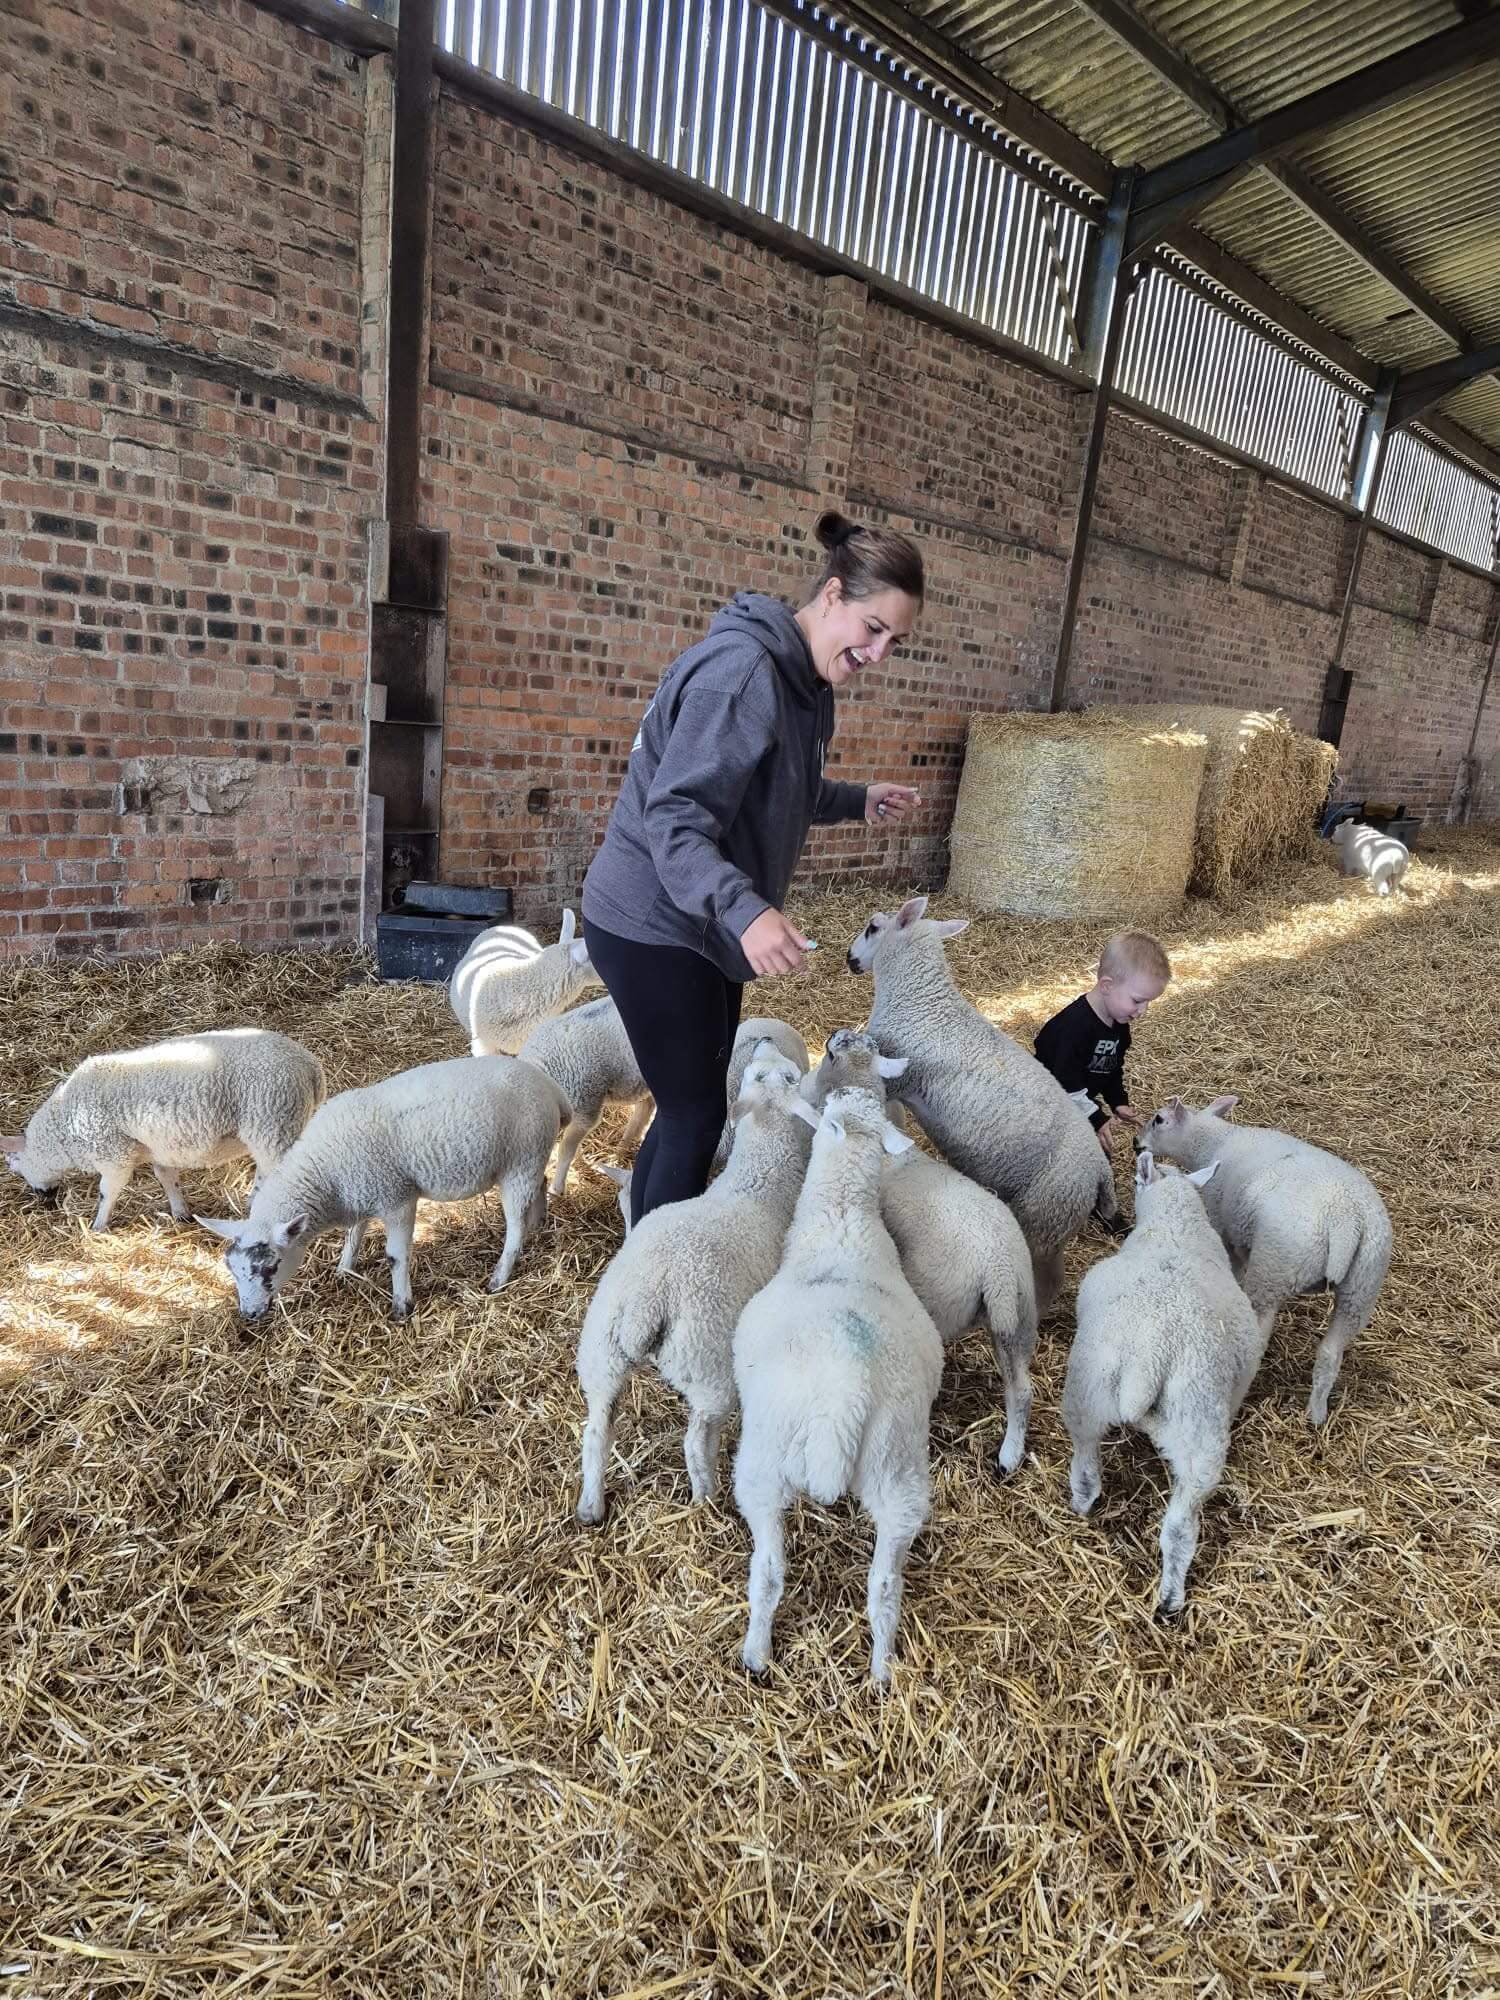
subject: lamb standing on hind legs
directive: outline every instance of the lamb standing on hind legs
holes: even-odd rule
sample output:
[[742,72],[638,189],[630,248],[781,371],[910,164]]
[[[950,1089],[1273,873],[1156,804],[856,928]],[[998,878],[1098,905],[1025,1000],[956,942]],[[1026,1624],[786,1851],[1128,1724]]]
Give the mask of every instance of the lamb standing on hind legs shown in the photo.
[[1101,1493],[1099,1445],[1106,1430],[1125,1424],[1145,1432],[1170,1467],[1173,1484],[1161,1531],[1162,1562],[1158,1614],[1173,1617],[1183,1606],[1186,1576],[1198,1543],[1200,1510],[1222,1478],[1233,1417],[1243,1401],[1264,1352],[1267,1337],[1241,1290],[1200,1196],[1218,1172],[1213,1164],[1191,1175],[1160,1171],[1148,1150],[1137,1158],[1135,1226],[1120,1251],[1092,1266],[1079,1287],[1076,1336],[1069,1357],[1061,1411],[1073,1445],[1071,1492],[1075,1512],[1087,1514]]
[[1336,1307],[1317,1351],[1307,1414],[1313,1424],[1323,1423],[1346,1348],[1371,1320],[1389,1267],[1392,1245],[1390,1217],[1375,1187],[1361,1171],[1330,1153],[1275,1129],[1232,1126],[1221,1116],[1239,1101],[1226,1094],[1199,1111],[1174,1098],[1157,1110],[1142,1131],[1141,1145],[1190,1169],[1216,1164],[1220,1170],[1205,1191],[1205,1205],[1229,1252],[1237,1275],[1268,1336],[1278,1310],[1295,1297],[1333,1286]]
[[899,1253],[879,1214],[883,1152],[908,1149],[913,1142],[887,1122],[881,1097],[872,1090],[843,1089],[828,1096],[821,1117],[804,1104],[799,1109],[816,1128],[810,1161],[777,1275],[747,1304],[733,1338],[734,1373],[742,1408],[742,1428],[734,1475],[735,1499],[754,1536],[744,1663],[755,1674],[769,1665],[773,1619],[784,1585],[784,1513],[799,1492],[829,1505],[851,1490],[875,1522],[877,1534],[866,1599],[872,1636],[871,1678],[884,1684],[899,1615],[904,1562],[930,1511],[929,1420],[942,1372],[942,1346],[936,1328],[903,1274]]
[[1045,1315],[1061,1286],[1063,1249],[1093,1213],[1107,1220],[1117,1212],[1112,1169],[1091,1128],[1056,1079],[1031,1055],[996,1028],[960,993],[944,960],[943,940],[966,929],[968,920],[928,921],[925,896],[909,900],[895,917],[877,912],[847,952],[851,971],[874,973],[875,997],[867,1028],[885,1054],[909,1059],[891,1094],[907,1105],[953,1166],[1008,1203],[1032,1252],[1038,1315]]

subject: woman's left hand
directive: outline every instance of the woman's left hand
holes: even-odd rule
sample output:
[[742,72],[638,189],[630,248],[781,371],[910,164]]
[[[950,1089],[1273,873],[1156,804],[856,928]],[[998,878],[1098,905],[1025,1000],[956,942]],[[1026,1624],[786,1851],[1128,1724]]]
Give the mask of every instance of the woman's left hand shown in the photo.
[[921,802],[919,792],[910,787],[887,782],[878,782],[867,785],[865,816],[871,823],[889,819],[899,819]]

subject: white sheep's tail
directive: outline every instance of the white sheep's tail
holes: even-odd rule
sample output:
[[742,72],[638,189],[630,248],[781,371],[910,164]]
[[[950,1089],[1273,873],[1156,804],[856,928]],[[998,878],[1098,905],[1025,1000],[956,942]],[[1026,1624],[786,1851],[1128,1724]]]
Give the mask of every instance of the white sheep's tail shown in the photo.
[[865,1385],[852,1399],[821,1401],[814,1389],[796,1430],[788,1441],[784,1462],[786,1477],[795,1485],[822,1504],[832,1504],[850,1489],[872,1403],[871,1391]]
[[1166,1364],[1163,1358],[1143,1355],[1128,1358],[1122,1366],[1117,1389],[1117,1422],[1139,1427],[1146,1415],[1156,1404],[1164,1387]]
[[1388,1270],[1392,1246],[1392,1234],[1388,1219],[1381,1214],[1373,1216],[1341,1215],[1329,1230],[1327,1281],[1336,1288],[1342,1308],[1353,1312],[1364,1325],[1373,1312]]

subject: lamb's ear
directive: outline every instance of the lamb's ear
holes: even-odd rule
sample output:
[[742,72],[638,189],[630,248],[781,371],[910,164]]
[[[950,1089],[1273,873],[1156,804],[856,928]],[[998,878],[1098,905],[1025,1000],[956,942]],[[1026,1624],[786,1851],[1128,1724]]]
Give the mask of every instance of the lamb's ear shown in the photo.
[[736,1126],[744,1116],[748,1114],[752,1107],[749,1102],[742,1097],[737,1099],[728,1107],[728,1119],[731,1124]]
[[1187,1109],[1181,1096],[1173,1096],[1165,1101],[1158,1109],[1155,1115],[1167,1124],[1181,1123],[1187,1115]]
[[835,1138],[843,1141],[847,1136],[846,1127],[842,1118],[837,1114],[825,1110],[823,1117],[820,1123],[830,1131]]
[[621,1167],[608,1162],[591,1162],[599,1172],[619,1188],[629,1187],[634,1169]]
[[1135,1181],[1138,1188],[1150,1185],[1160,1178],[1153,1154],[1149,1149],[1143,1149],[1136,1157]]
[[946,939],[959,935],[969,927],[971,920],[962,918],[936,921],[935,930],[941,938]]
[[587,943],[580,939],[571,943],[569,947],[569,957],[574,964],[591,970]]
[[562,913],[560,935],[559,942],[565,946],[573,940],[576,929],[576,914],[571,908],[565,907]]
[[926,910],[929,898],[924,894],[910,899],[903,904],[895,919],[898,927],[906,928],[922,918]]
[[1233,1094],[1226,1094],[1216,1097],[1206,1108],[1207,1114],[1221,1117],[1236,1107],[1239,1101],[1238,1095]]
[[1200,1188],[1207,1185],[1218,1171],[1219,1163],[1216,1159],[1206,1167],[1186,1173],[1186,1178]]
[[14,1134],[0,1136],[0,1153],[9,1161],[14,1159],[24,1148],[24,1135]]
[[821,1115],[800,1093],[789,1100],[787,1108],[792,1115],[797,1117],[817,1131],[823,1121]]
[[201,1215],[195,1215],[195,1220],[201,1227],[230,1242],[237,1241],[244,1224],[240,1220],[211,1218]]
[[885,1153],[891,1155],[899,1155],[911,1149],[914,1143],[910,1136],[888,1121],[883,1124],[882,1135],[882,1143]]
[[275,1226],[272,1234],[276,1247],[283,1248],[303,1235],[307,1227],[307,1220],[305,1216],[297,1216]]
[[816,1070],[803,1073],[796,1088],[796,1099],[811,1106],[815,1102],[816,1084]]
[[909,1066],[909,1058],[881,1056],[876,1057],[874,1065],[877,1073],[883,1078],[890,1080],[903,1075]]

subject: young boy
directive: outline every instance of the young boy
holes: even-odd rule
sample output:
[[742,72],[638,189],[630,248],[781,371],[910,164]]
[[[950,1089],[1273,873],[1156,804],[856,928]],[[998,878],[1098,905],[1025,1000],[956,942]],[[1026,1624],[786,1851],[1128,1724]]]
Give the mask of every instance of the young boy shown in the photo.
[[1172,968],[1158,940],[1141,931],[1126,931],[1111,937],[1104,948],[1095,985],[1049,1020],[1035,1038],[1035,1053],[1068,1092],[1082,1089],[1101,1097],[1112,1107],[1110,1115],[1096,1109],[1090,1118],[1108,1154],[1122,1125],[1136,1126],[1141,1120],[1129,1103],[1123,1064],[1131,1042],[1130,1023],[1140,1019],[1170,981]]

